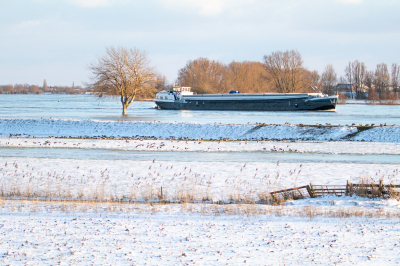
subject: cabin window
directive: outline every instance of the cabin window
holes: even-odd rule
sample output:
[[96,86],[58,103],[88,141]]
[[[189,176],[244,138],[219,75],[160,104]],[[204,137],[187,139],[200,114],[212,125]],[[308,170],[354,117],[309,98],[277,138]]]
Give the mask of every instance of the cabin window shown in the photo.
[[160,99],[162,100],[163,98],[161,95]]

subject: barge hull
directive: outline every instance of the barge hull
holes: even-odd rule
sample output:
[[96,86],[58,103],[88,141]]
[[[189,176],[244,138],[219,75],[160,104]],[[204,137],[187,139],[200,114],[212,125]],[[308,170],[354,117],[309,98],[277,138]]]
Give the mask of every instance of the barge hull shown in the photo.
[[170,102],[166,102],[156,101],[157,106],[161,109],[180,110],[206,110],[239,111],[296,111],[319,110],[335,110],[336,102],[333,98],[320,98],[313,100],[296,99],[280,100],[242,100],[234,101],[202,100],[194,101],[196,100],[183,101],[177,100]]

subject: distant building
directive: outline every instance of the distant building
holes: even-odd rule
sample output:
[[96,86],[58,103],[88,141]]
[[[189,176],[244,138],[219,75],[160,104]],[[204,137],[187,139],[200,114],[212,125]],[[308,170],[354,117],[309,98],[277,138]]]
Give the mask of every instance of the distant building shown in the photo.
[[[339,83],[341,84],[337,84],[336,89],[340,92],[355,92],[357,90],[357,86],[354,84],[349,84]],[[369,88],[366,85],[362,84],[361,85],[358,89],[359,91],[363,93],[367,93]]]
[[337,91],[343,93],[349,98],[364,98],[368,96],[368,92],[369,88],[366,85],[362,84],[360,84],[362,85],[357,87],[357,85],[348,83],[348,84],[343,83],[339,83],[336,87]]
[[353,88],[354,84],[350,84],[339,83],[336,87],[337,91],[342,92],[350,92],[354,91]]

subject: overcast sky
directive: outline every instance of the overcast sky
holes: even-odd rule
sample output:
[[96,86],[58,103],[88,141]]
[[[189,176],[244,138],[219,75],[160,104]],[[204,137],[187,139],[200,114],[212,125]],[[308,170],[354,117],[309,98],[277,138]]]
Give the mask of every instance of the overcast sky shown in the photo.
[[227,63],[234,61],[262,61],[263,56],[272,52],[293,49],[298,50],[303,57],[304,65],[310,70],[318,70],[321,74],[327,64],[332,63],[338,75],[342,75],[347,62],[357,60],[365,62],[370,70],[375,69],[377,63],[400,63],[400,0],[199,0],[195,1],[189,0],[0,0],[0,84],[28,83],[42,85],[45,78],[48,85],[81,85],[89,80],[88,64],[104,53],[106,45],[134,47],[147,51],[152,63],[171,83],[175,81],[179,69],[183,67],[188,60],[205,57]]

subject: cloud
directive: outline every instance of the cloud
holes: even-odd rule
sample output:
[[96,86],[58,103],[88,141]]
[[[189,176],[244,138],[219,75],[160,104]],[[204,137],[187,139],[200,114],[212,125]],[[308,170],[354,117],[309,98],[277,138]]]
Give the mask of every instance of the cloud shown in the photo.
[[18,32],[26,30],[30,30],[34,28],[37,28],[43,25],[48,23],[48,20],[26,20],[21,22],[20,22],[11,26],[11,29],[13,33]]
[[216,16],[222,14],[228,3],[228,0],[203,0],[199,1],[185,0],[160,0],[160,4],[161,3],[172,9],[184,11],[194,11],[203,16]]
[[362,0],[337,0],[340,2],[347,4],[360,4],[364,1]]
[[110,0],[69,0],[70,3],[74,5],[78,5],[78,6],[87,8],[102,7],[110,6],[116,1]]

